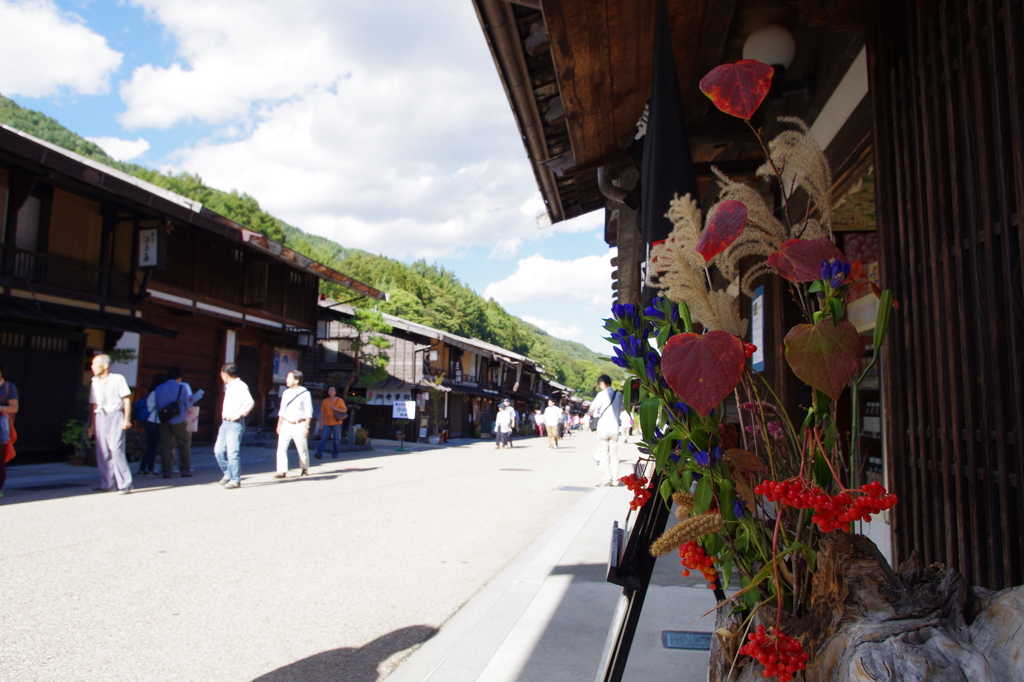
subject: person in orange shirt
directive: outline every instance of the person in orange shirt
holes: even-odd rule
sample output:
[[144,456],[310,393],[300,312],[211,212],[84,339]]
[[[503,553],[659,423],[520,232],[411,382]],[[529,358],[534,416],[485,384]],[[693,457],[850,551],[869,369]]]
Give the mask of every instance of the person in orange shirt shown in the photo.
[[333,444],[333,451],[332,458],[338,458],[341,438],[341,427],[347,415],[347,406],[343,399],[337,396],[335,387],[330,385],[327,389],[327,396],[321,403],[320,410],[321,414],[320,421],[322,427],[320,439],[315,456],[318,459],[322,459],[328,436],[332,436]]

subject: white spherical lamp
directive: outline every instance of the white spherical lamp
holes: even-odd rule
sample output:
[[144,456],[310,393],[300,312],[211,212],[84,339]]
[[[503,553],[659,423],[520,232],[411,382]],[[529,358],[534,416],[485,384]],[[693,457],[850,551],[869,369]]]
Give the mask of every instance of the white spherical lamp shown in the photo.
[[743,59],[753,59],[773,66],[780,65],[787,69],[792,62],[795,54],[796,45],[792,34],[785,28],[776,24],[771,24],[758,29],[749,35],[744,44],[742,53]]

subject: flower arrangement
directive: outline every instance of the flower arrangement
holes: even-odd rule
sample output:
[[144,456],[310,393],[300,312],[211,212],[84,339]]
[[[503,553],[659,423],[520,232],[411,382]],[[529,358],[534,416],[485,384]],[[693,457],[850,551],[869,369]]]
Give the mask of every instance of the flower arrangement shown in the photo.
[[[665,242],[653,248],[647,284],[663,293],[644,309],[630,304],[615,305],[605,326],[616,349],[612,361],[639,379],[644,476],[622,479],[635,494],[631,507],[675,501],[679,521],[650,545],[655,557],[678,551],[685,571],[700,570],[711,588],[728,587],[735,569],[741,586],[729,600],[743,617],[736,630],[718,634],[747,641],[729,650],[733,666],[750,664],[747,655],[764,666],[763,675],[787,682],[809,659],[799,639],[783,629],[809,613],[818,546],[828,533],[850,531],[852,523],[892,507],[898,500],[876,482],[851,490],[844,477],[843,455],[854,452],[853,436],[846,442],[837,426],[838,401],[848,385],[854,392],[877,359],[895,301],[864,278],[860,262],[849,262],[831,240],[831,175],[827,161],[802,120],[779,119],[790,128],[768,143],[749,121],[770,88],[773,68],[751,59],[718,67],[701,80],[701,88],[719,109],[747,121],[768,157],[757,175],[776,179],[782,189],[782,212],[775,211],[756,190],[719,174],[721,198],[704,216],[690,195],[673,199],[668,215],[674,229]],[[740,318],[738,297],[712,285],[711,267],[735,288],[752,294],[754,280],[769,274],[783,277],[806,320],[785,335],[785,356],[795,375],[813,389],[813,400],[798,420],[792,418],[770,384],[746,362],[757,349],[743,341],[747,322]],[[855,327],[846,317],[846,303],[853,289],[870,285],[880,300],[871,363],[862,371],[863,346]],[[806,193],[807,207],[801,220],[790,220],[789,203],[798,190]],[[727,419],[725,400],[733,398],[736,417]]]

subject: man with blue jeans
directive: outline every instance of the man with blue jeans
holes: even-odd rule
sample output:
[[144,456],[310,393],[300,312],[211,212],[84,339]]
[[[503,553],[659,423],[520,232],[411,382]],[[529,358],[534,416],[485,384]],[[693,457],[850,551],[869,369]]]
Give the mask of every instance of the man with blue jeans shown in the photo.
[[245,428],[245,418],[254,407],[254,401],[247,386],[238,376],[237,364],[227,363],[221,368],[220,377],[226,386],[222,409],[222,419],[214,449],[216,460],[223,474],[220,482],[226,489],[240,488],[240,468],[239,451]]

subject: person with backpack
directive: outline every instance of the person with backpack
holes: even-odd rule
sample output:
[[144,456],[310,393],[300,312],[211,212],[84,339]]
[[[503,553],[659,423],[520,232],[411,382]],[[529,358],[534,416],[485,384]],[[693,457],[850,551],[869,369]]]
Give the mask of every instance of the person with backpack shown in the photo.
[[168,378],[166,373],[158,373],[151,383],[146,397],[137,401],[133,407],[133,415],[136,421],[142,424],[145,430],[147,438],[146,448],[141,459],[138,472],[139,476],[155,475],[155,460],[160,441],[160,435],[159,424],[155,401],[156,395],[155,391],[162,384],[166,382]]
[[179,464],[181,477],[192,477],[190,440],[185,423],[187,410],[191,404],[192,392],[190,386],[183,382],[183,370],[175,365],[167,371],[168,380],[155,389],[155,403],[159,422],[160,446],[163,474],[163,478],[168,479],[172,477],[173,449],[176,443],[179,450]]
[[597,486],[614,486],[621,485],[618,475],[619,465],[618,452],[619,424],[619,416],[622,409],[622,396],[611,388],[611,380],[606,374],[598,377],[599,390],[593,401],[589,410],[591,417],[591,428],[596,431],[597,447],[594,457],[600,467],[602,479]]

